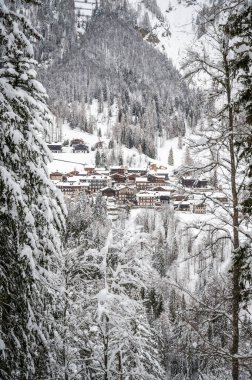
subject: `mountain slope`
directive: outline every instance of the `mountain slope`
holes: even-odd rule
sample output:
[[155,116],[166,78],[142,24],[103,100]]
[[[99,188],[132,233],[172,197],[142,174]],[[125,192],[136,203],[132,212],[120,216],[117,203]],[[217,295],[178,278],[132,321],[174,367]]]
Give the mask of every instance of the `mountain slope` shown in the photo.
[[111,127],[111,132],[117,143],[122,144],[129,148],[135,147],[150,157],[156,158],[157,144],[159,136],[165,139],[185,134],[185,122],[190,126],[195,125],[199,116],[199,110],[194,106],[195,100],[195,95],[186,85],[179,73],[165,55],[143,39],[142,33],[136,25],[136,11],[125,2],[122,7],[116,3],[107,1],[97,9],[88,24],[85,32],[71,48],[71,54],[64,54],[51,65],[46,64],[41,67],[40,76],[48,91],[50,104],[57,117],[69,122],[72,127],[78,127],[92,134],[95,128],[88,118],[86,112],[87,105],[95,99],[99,102],[98,113],[103,113],[105,106],[108,107],[110,116],[112,104],[117,104],[118,114],[115,122]]
[[77,30],[79,34],[85,33],[86,28],[93,15],[99,8],[110,7],[110,9],[116,9],[120,8],[122,10],[127,8],[127,12],[131,13],[133,24],[145,40],[163,52],[167,53],[166,48],[166,42],[167,38],[170,34],[169,26],[166,20],[166,18],[157,4],[156,0],[125,0],[121,1],[101,0],[75,0],[75,11],[77,26]]

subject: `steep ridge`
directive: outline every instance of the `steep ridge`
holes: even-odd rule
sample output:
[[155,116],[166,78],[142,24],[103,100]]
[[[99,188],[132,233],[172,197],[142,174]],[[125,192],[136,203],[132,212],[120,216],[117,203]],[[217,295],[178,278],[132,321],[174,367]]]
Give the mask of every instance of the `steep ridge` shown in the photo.
[[[194,127],[199,117],[199,111],[197,95],[189,89],[167,56],[154,47],[151,38],[159,38],[152,31],[152,26],[148,26],[149,15],[153,15],[153,21],[160,19],[159,23],[164,23],[160,10],[156,5],[155,1],[145,1],[141,4],[108,0],[102,2],[95,9],[91,18],[87,23],[85,33],[77,35],[73,15],[75,2],[67,2],[68,7],[64,8],[71,13],[68,28],[72,25],[71,33],[67,34],[66,25],[57,38],[59,45],[51,48],[50,61],[46,60],[41,64],[40,77],[48,91],[50,106],[57,117],[69,122],[72,128],[79,127],[87,132],[94,133],[93,124],[86,113],[86,105],[91,103],[95,99],[99,102],[98,113],[103,113],[105,108],[112,117],[111,108],[113,104],[117,104],[117,115],[116,122],[112,126],[111,134],[115,136],[116,142],[130,148],[135,147],[141,152],[155,159],[157,152],[157,142],[158,138],[168,139],[176,136],[183,136],[185,132],[185,125]],[[63,7],[57,11],[51,14],[52,19],[56,18],[61,20]]]
[[75,11],[77,27],[77,32],[81,34],[85,33],[87,25],[91,20],[94,13],[101,7],[108,6],[112,9],[121,8],[130,10],[133,17],[132,21],[134,26],[139,32],[145,40],[161,51],[167,53],[166,46],[167,48],[167,38],[170,34],[169,25],[165,16],[157,4],[156,0],[125,0],[121,1],[119,0],[115,1],[103,0],[75,0]]

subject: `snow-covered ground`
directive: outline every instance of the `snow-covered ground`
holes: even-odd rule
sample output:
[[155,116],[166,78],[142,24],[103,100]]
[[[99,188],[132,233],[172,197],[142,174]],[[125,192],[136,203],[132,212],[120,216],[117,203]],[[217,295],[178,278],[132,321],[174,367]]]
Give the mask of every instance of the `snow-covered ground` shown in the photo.
[[192,24],[192,21],[195,14],[195,10],[194,7],[189,7],[185,8],[185,6],[181,4],[176,0],[157,0],[157,2],[164,14],[168,23],[170,28],[171,36],[163,41],[165,45],[165,50],[169,58],[171,58],[175,66],[179,68],[182,60],[185,54],[186,50],[192,43],[194,36]]
[[[107,125],[98,122],[98,126],[100,127],[102,135],[100,138],[95,134],[91,134],[83,131],[78,128],[74,129],[71,129],[68,124],[63,124],[62,140],[68,140],[70,141],[75,138],[79,138],[83,140],[89,147],[89,153],[72,153],[72,147],[63,147],[63,153],[52,153],[53,161],[48,164],[48,169],[50,173],[56,171],[63,172],[67,172],[71,171],[75,169],[79,171],[82,170],[85,165],[95,165],[95,158],[96,150],[92,151],[91,148],[96,143],[99,141],[104,141],[104,152],[108,151],[107,147],[109,142],[110,138],[106,137],[107,129]],[[131,162],[131,167],[146,167],[149,161],[154,161],[143,154],[139,154],[136,148],[129,149],[123,146],[121,151],[125,164]]]
[[[113,139],[113,134],[112,130],[117,121],[117,116],[118,110],[115,104],[111,110],[112,114],[111,118],[108,115],[108,110],[105,104],[103,113],[98,113],[98,104],[95,99],[91,105],[87,105],[86,112],[88,119],[92,118],[94,126],[93,134],[88,133],[78,128],[73,129],[66,123],[63,124],[62,129],[62,142],[68,140],[69,142],[73,139],[78,138],[82,139],[89,146],[89,153],[72,153],[72,148],[68,146],[63,147],[63,153],[53,153],[52,155],[54,160],[48,165],[49,172],[59,171],[60,172],[68,172],[74,170],[83,170],[84,165],[95,165],[95,158],[96,150],[90,150],[97,142],[102,141],[104,148],[99,151],[104,150],[105,154],[109,154],[108,144],[111,139]],[[135,148],[130,149],[124,146],[114,148],[122,154],[124,164],[131,167],[146,167],[151,161],[166,167],[171,171],[182,164],[185,154],[185,144],[180,150],[178,147],[178,138],[174,138],[167,140],[163,140],[159,139],[157,142],[157,160],[152,159],[144,154],[140,154],[138,150]],[[171,147],[173,151],[174,166],[168,166],[168,158]],[[186,133],[190,134],[190,130]],[[101,136],[98,135],[100,131]]]
[[[178,139],[179,138],[175,137],[168,140],[166,140],[162,143],[161,141],[158,145],[157,152],[157,159],[156,161],[162,165],[166,166],[169,171],[175,170],[173,169],[182,165],[185,154],[185,145],[183,145],[182,149],[178,149]],[[170,150],[171,148],[173,152],[174,164],[173,166],[168,165],[168,158]]]
[[[158,146],[157,160],[152,159],[145,155],[140,153],[134,148],[130,149],[123,146],[122,149],[123,160],[126,165],[130,162],[130,167],[147,167],[149,162],[154,162],[163,166],[166,166],[168,170],[173,171],[174,169],[182,164],[185,153],[185,145],[182,149],[178,149],[178,138],[172,138],[174,139],[167,140],[162,144]],[[48,166],[49,172],[57,171],[66,172],[76,169],[77,170],[82,170],[85,165],[95,165],[95,159],[96,149],[94,152],[90,149],[89,153],[71,153],[72,148],[68,147],[63,147],[63,153],[52,153],[53,161]],[[83,139],[88,146],[91,147],[100,140],[104,142],[106,147],[110,141],[107,137],[103,136],[100,139],[97,135],[88,133],[80,130],[79,128],[71,129],[68,124],[63,124],[63,140],[71,140],[75,138]],[[173,149],[174,166],[168,165],[168,156],[171,148]],[[68,161],[70,162],[63,162]]]

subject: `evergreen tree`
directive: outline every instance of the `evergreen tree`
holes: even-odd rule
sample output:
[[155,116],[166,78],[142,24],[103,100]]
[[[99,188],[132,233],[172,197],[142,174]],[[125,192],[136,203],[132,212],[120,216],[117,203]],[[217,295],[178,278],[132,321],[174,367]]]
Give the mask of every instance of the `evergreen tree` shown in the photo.
[[182,138],[180,135],[178,138],[178,149],[180,149],[181,150],[183,146]]
[[170,148],[168,159],[168,165],[173,166],[174,165],[174,161],[173,152],[172,148]]
[[64,278],[64,291],[62,323],[63,327],[63,335],[62,356],[64,379],[69,379],[76,375],[76,380],[87,379],[92,379],[97,370],[97,364],[92,359],[94,347],[92,343],[96,334],[93,330],[95,324],[94,319],[97,301],[96,296],[103,285],[103,251],[99,249],[104,246],[110,227],[109,221],[107,220],[106,209],[101,197],[97,197],[95,204],[85,196],[81,195],[68,203],[68,211],[67,226],[64,238],[63,270]]
[[100,165],[102,166],[106,166],[107,164],[107,157],[104,150],[103,150],[101,154]]
[[218,178],[217,171],[216,169],[213,173],[211,180],[212,185],[214,188],[215,189],[219,188],[218,187]]
[[[236,108],[244,108],[246,116],[246,122],[251,125],[252,123],[252,77],[251,70],[252,60],[251,56],[252,44],[251,16],[252,10],[252,6],[250,2],[245,0],[240,2],[236,0],[232,0],[231,5],[235,7],[235,12],[229,12],[225,25],[224,32],[230,39],[230,44],[233,54],[231,61],[232,65],[236,71],[236,78],[241,87],[237,94],[236,104]],[[241,112],[241,109],[238,110]]]
[[[42,139],[46,135],[50,120],[50,114],[46,105],[46,91],[36,79],[35,62],[33,58],[33,48],[30,42],[39,35],[22,13],[18,13],[18,3],[14,3],[10,9],[3,0],[0,3],[0,25],[1,57],[0,80],[0,120],[1,124],[0,135],[0,234],[1,238],[0,259],[0,332],[1,336],[0,377],[8,380],[16,379],[57,378],[56,371],[55,349],[52,348],[56,326],[53,314],[57,308],[56,299],[60,283],[58,268],[60,268],[60,232],[64,224],[62,197],[50,181],[47,174],[48,150]],[[33,1],[23,1],[23,5]]]
[[143,19],[141,23],[141,27],[148,32],[150,32],[152,28],[151,29],[151,25],[148,13],[146,11],[143,17]]
[[108,147],[108,149],[113,149],[114,147],[114,140],[111,139],[109,142]]
[[97,148],[95,156],[95,166],[98,167],[100,166],[101,160],[101,156],[99,151]]
[[166,245],[161,235],[160,235],[158,239],[157,244],[153,257],[153,268],[155,268],[161,277],[164,277],[167,269],[166,264],[166,256],[165,258],[166,252]]
[[118,165],[121,166],[122,166],[124,162],[123,161],[123,154],[122,150],[120,150],[118,160]]

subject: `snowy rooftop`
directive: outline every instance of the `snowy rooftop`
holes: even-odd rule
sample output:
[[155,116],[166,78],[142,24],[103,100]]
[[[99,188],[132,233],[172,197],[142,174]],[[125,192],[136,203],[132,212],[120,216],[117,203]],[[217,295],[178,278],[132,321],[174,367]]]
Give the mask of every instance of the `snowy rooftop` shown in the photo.
[[53,142],[51,143],[47,143],[48,146],[52,146],[50,145],[56,146],[60,146],[61,147],[62,146],[62,142],[54,142],[56,143]]
[[110,179],[110,177],[106,175],[89,175],[85,178],[87,178],[87,180],[91,180],[95,179],[99,180],[106,179]]
[[106,171],[108,170],[104,167],[96,167],[95,170],[95,171],[99,172],[100,171],[104,172],[102,171]]
[[138,177],[140,178],[137,178],[136,177],[135,182],[148,182],[148,181],[147,177]]
[[147,171],[147,168],[141,167],[137,167],[131,168],[132,167],[128,168],[128,170],[129,172],[134,171],[134,172],[141,171]]
[[126,185],[117,185],[116,187],[115,185],[115,190],[121,190],[125,188],[129,189],[133,190],[131,189],[135,189],[135,187]]

